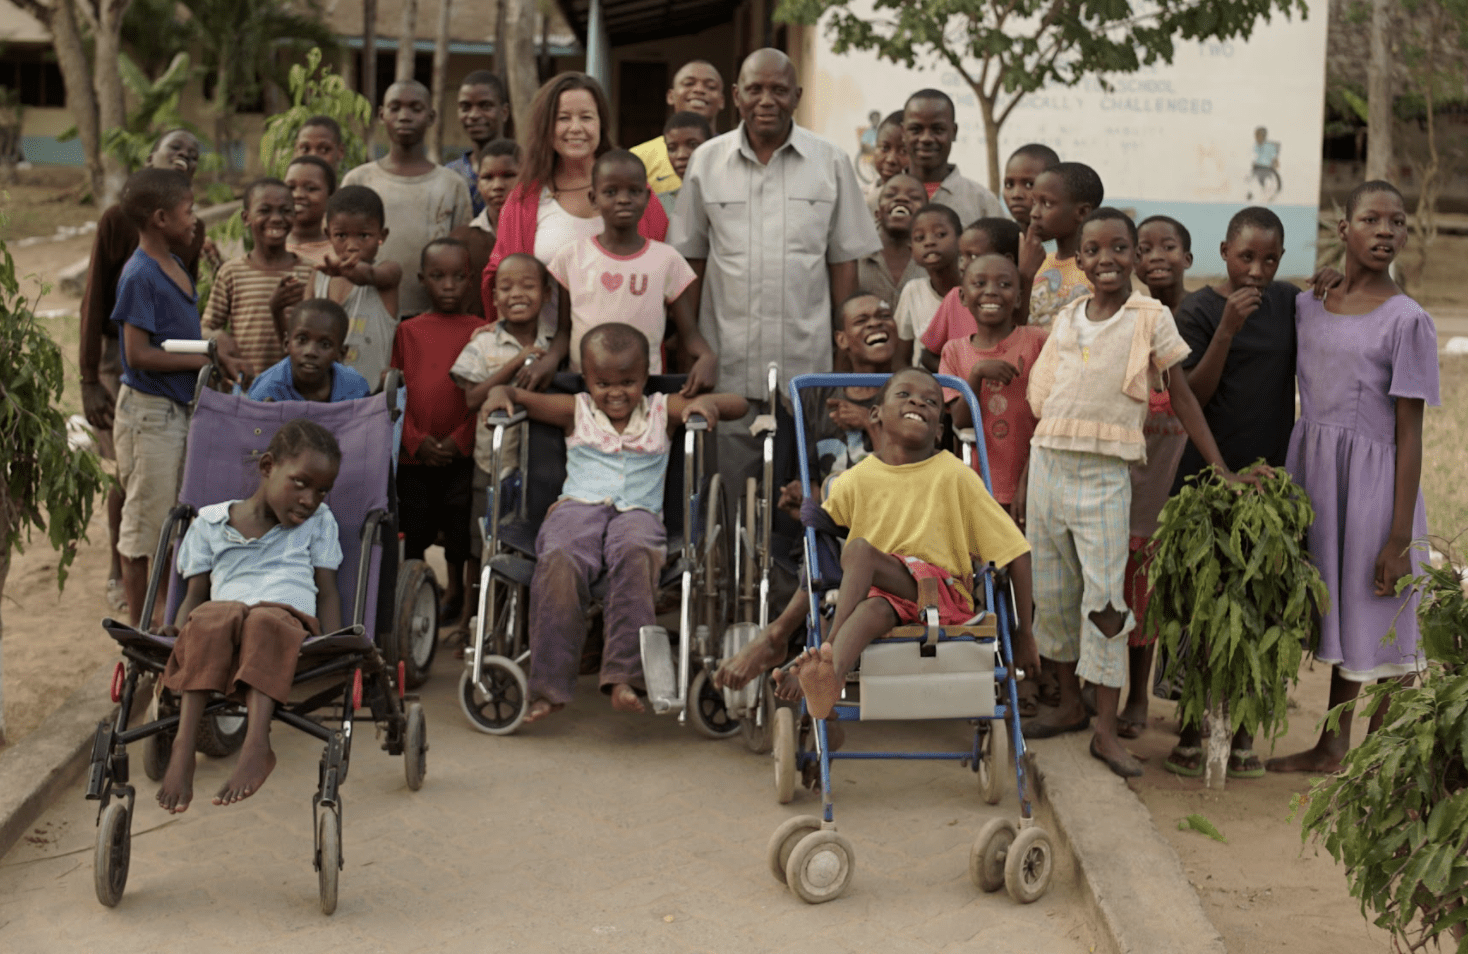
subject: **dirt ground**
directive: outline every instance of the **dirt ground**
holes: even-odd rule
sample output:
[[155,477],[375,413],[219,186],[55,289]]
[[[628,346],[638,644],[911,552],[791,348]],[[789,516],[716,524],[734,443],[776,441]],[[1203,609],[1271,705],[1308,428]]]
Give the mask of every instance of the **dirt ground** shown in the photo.
[[[1198,780],[1180,779],[1161,770],[1161,763],[1173,742],[1171,705],[1154,703],[1150,728],[1132,748],[1147,759],[1147,775],[1132,783],[1160,829],[1175,847],[1209,914],[1232,950],[1253,951],[1288,948],[1295,954],[1337,954],[1341,951],[1387,951],[1388,937],[1363,919],[1355,901],[1348,896],[1342,870],[1323,852],[1300,842],[1298,823],[1289,820],[1291,796],[1309,787],[1306,778],[1281,776],[1231,782],[1226,793],[1206,792]],[[103,595],[106,565],[106,523],[99,508],[62,595],[55,586],[55,556],[40,537],[15,560],[5,592],[3,666],[6,727],[12,744],[27,734],[99,666],[119,657],[97,623],[107,611]],[[1443,361],[1444,408],[1428,411],[1423,484],[1434,529],[1449,538],[1468,525],[1468,484],[1459,477],[1468,443],[1468,357]],[[53,177],[10,187],[4,205],[12,215],[3,237],[8,241],[52,233],[58,225],[73,227],[93,214],[69,201],[51,201],[67,184]],[[1441,236],[1418,297],[1438,319],[1443,338],[1468,332],[1468,303],[1453,272],[1468,252],[1468,237]],[[90,251],[90,235],[83,235],[11,249],[29,293]],[[1310,743],[1324,709],[1328,672],[1307,667],[1293,695],[1300,707],[1291,714],[1290,733],[1277,744],[1282,753]],[[53,289],[37,303],[71,367],[76,361],[76,299]],[[1176,827],[1179,820],[1193,812],[1204,814],[1229,838],[1226,845]],[[70,368],[64,403],[68,414],[80,410],[74,367]]]

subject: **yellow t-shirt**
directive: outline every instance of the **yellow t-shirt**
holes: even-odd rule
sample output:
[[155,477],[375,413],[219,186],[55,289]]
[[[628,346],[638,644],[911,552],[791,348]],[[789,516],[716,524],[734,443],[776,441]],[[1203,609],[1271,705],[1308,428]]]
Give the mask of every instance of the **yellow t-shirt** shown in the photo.
[[630,151],[640,158],[646,167],[649,187],[656,195],[681,188],[682,181],[673,168],[667,152],[666,142],[662,135],[633,147]]
[[823,507],[837,524],[850,528],[850,536],[862,538],[881,551],[913,557],[945,569],[962,582],[965,594],[972,590],[972,557],[1003,567],[1030,550],[1029,544],[1002,506],[987,491],[980,476],[946,449],[921,462],[889,466],[874,453],[832,481]]

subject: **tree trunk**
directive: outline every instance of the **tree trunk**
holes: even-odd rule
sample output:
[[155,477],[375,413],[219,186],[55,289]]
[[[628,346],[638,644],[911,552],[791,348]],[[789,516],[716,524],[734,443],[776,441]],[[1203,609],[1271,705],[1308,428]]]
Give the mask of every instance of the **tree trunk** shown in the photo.
[[215,149],[223,157],[225,171],[233,171],[232,159],[233,155],[230,139],[230,117],[231,109],[229,103],[231,92],[229,86],[229,64],[222,58],[216,70],[216,81],[214,93],[215,99],[213,106],[215,114]]
[[[7,486],[0,480],[0,614],[3,614],[4,598],[4,590],[10,564],[11,555],[9,547],[4,545],[3,541],[8,540],[11,526],[12,511]],[[0,746],[7,745],[3,687],[4,683],[3,648],[3,637],[4,631],[3,616],[0,616]]]
[[1391,73],[1392,61],[1389,41],[1391,0],[1371,0],[1370,47],[1367,74],[1368,114],[1368,132],[1366,170],[1366,180],[1394,180],[1392,150],[1393,126]]
[[400,82],[414,78],[414,65],[418,0],[404,0],[398,42],[395,72],[395,81]]
[[1232,735],[1230,728],[1229,710],[1227,700],[1211,707],[1205,719],[1205,786],[1210,789],[1224,790],[1226,784],[1227,764],[1230,753]]
[[79,140],[83,148],[92,196],[98,208],[103,208],[106,188],[96,94],[93,84],[91,63],[88,58],[73,0],[54,0],[53,5],[44,5],[34,0],[22,0],[19,5],[44,25],[51,33],[58,65],[65,87],[68,111],[76,122]]
[[[98,26],[94,38],[93,80],[96,90],[99,128],[103,133],[126,126],[126,116],[123,86],[119,71],[120,36],[122,21],[131,0],[104,0],[98,6]],[[104,188],[102,206],[111,206],[120,194],[128,172],[122,162],[104,152],[102,159],[104,175]]]
[[983,117],[989,184],[989,190],[997,196],[1002,196],[1000,167],[999,138],[1000,125],[994,118],[994,99],[980,95],[979,100]]
[[452,0],[440,0],[432,70],[432,102],[439,115],[439,119],[434,125],[429,144],[429,158],[436,163],[442,162],[445,120],[451,111],[445,107],[445,87],[449,54],[450,22]]
[[503,0],[505,6],[506,24],[505,62],[513,113],[518,121],[517,128],[525,129],[528,122],[530,104],[539,86],[534,47],[535,0]]
[[[377,83],[377,35],[376,30],[377,0],[363,0],[363,39],[362,74],[360,78],[361,89],[375,115],[378,108]],[[375,120],[367,123],[364,133],[364,145],[366,152],[366,161],[373,161],[373,138],[376,125]]]

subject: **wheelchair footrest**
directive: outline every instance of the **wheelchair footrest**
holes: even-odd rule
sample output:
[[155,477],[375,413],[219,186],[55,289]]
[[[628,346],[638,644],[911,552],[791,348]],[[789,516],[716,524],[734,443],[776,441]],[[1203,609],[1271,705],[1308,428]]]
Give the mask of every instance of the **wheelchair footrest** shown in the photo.
[[995,704],[995,652],[993,643],[956,640],[939,643],[934,654],[923,655],[921,642],[874,643],[862,653],[860,675],[861,720],[876,720],[989,717],[993,715]]
[[667,630],[662,626],[650,625],[641,627],[639,634],[640,639],[643,674],[649,701],[656,714],[680,711],[685,703],[677,684],[677,671]]

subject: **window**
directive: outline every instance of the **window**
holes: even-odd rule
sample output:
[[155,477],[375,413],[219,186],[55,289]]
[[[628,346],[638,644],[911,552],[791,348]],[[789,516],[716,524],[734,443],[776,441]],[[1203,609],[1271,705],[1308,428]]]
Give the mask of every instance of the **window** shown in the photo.
[[0,62],[0,86],[18,91],[21,105],[31,107],[65,108],[66,104],[65,88],[60,71],[50,51],[42,49],[19,49],[7,47]]

